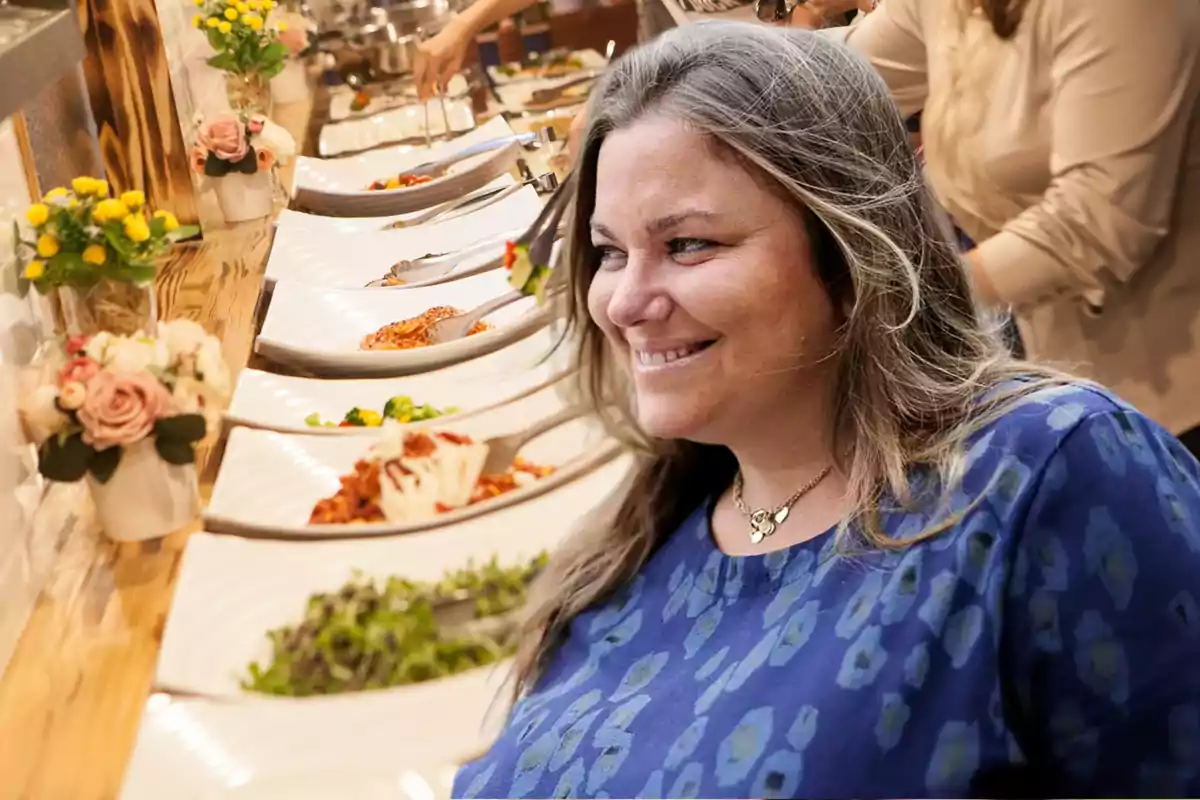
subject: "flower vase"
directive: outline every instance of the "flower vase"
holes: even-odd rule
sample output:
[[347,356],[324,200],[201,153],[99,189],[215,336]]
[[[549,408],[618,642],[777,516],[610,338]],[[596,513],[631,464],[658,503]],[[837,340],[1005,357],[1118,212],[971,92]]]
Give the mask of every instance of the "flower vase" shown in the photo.
[[227,93],[230,106],[234,111],[250,113],[257,112],[270,115],[271,91],[268,80],[259,73],[253,72],[248,74],[227,73],[226,84]]
[[272,178],[269,170],[261,169],[252,174],[232,173],[212,180],[221,210],[227,222],[234,223],[263,218],[273,213],[275,199]]
[[175,465],[162,460],[156,451],[153,438],[147,438],[124,448],[117,468],[106,483],[100,484],[91,475],[87,478],[99,522],[106,535],[114,541],[128,542],[159,538],[181,529],[193,520],[199,512],[198,488],[195,464]]
[[70,336],[91,335],[104,331],[120,335],[131,335],[139,332],[154,335],[157,322],[157,304],[153,285],[144,286],[110,281],[103,281],[90,288],[63,286],[57,288],[51,302],[57,332]]
[[307,98],[309,91],[307,70],[304,61],[293,59],[288,61],[283,70],[270,81],[271,98],[274,103],[282,105],[302,102]]

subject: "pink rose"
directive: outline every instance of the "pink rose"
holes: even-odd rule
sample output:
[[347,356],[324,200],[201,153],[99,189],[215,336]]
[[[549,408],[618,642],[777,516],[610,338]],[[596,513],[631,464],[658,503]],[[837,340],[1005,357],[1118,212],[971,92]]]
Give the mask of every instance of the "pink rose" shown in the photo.
[[278,33],[278,41],[283,44],[293,56],[298,54],[304,50],[309,45],[307,32],[298,26],[294,26]]
[[164,385],[149,373],[121,373],[103,370],[93,377],[87,388],[87,396],[76,414],[84,429],[83,441],[98,450],[139,441],[150,435],[158,418],[174,415],[173,403]]
[[189,164],[191,169],[198,174],[204,174],[205,164],[207,160],[208,151],[204,147],[196,146],[189,150]]
[[85,349],[91,338],[91,335],[83,335],[71,336],[67,338],[64,348],[67,355],[73,357],[79,354]]
[[257,114],[249,118],[247,125],[247,130],[252,134],[261,132],[265,126],[266,118],[262,115],[257,115]]
[[214,119],[201,125],[197,134],[197,142],[220,159],[233,162],[240,161],[247,154],[249,146],[244,125],[236,115],[226,113],[218,116]]
[[100,370],[100,365],[92,359],[85,356],[77,356],[69,361],[61,369],[59,375],[59,386],[72,382],[76,382],[86,386]]

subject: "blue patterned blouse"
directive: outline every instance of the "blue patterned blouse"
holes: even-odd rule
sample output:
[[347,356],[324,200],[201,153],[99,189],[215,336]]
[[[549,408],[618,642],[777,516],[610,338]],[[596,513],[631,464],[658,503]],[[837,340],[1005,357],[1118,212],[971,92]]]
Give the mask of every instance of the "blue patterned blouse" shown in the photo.
[[[504,733],[488,755],[459,772],[456,797],[1067,797],[1200,796],[1200,466],[1173,437],[1132,409],[1091,388],[1069,386],[1039,393],[978,435],[956,507],[980,500],[944,535],[904,551],[851,558],[836,556],[831,535],[760,557],[726,557],[712,543],[705,509],[698,509],[611,604],[580,616],[538,687],[518,704]],[[933,513],[886,516],[885,529],[896,537],[910,536],[940,517]]]

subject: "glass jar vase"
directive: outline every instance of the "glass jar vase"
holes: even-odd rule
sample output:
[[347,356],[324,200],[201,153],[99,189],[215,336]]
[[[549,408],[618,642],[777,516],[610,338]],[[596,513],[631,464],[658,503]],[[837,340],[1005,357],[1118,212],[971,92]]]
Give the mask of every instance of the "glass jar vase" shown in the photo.
[[270,82],[256,71],[242,74],[236,73],[227,73],[226,80],[226,87],[230,107],[236,112],[270,114],[271,96]]

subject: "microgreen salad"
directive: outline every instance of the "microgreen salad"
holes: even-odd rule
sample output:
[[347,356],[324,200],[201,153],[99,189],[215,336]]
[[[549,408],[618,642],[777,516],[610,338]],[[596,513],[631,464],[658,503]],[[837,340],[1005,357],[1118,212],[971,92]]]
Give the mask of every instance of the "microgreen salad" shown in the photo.
[[416,405],[411,397],[404,395],[398,395],[391,398],[385,403],[382,412],[356,407],[349,410],[340,422],[323,421],[316,411],[305,418],[306,425],[313,427],[380,427],[385,419],[391,419],[403,424],[430,420],[457,413],[460,409],[450,406],[439,409],[428,404]]

